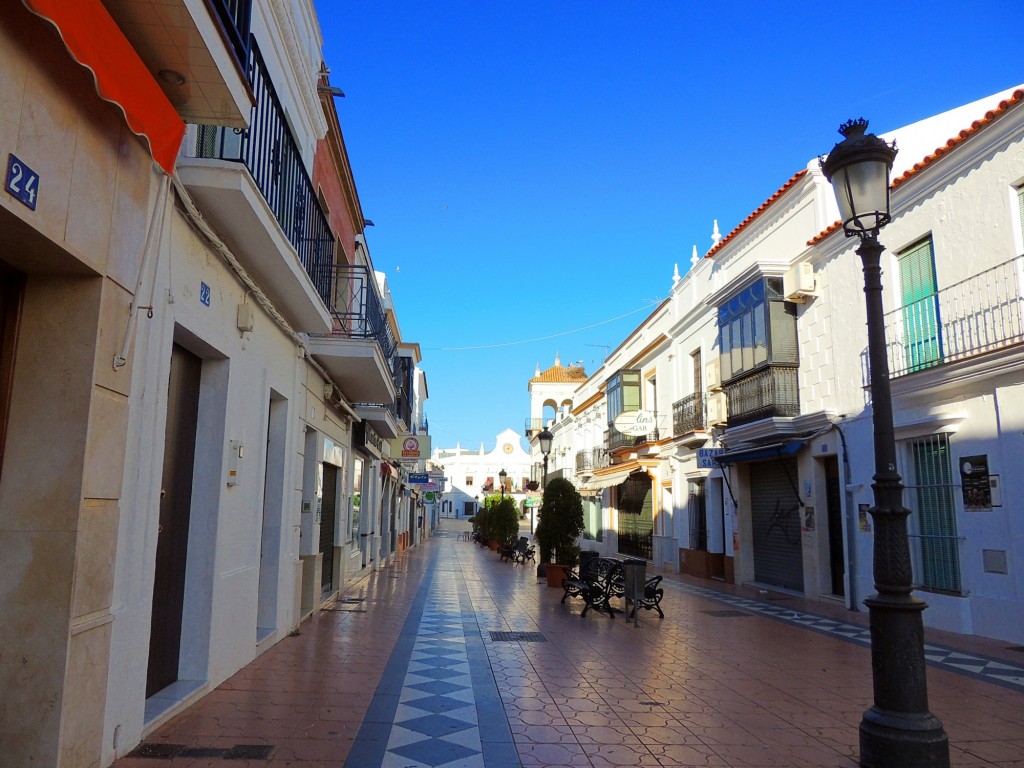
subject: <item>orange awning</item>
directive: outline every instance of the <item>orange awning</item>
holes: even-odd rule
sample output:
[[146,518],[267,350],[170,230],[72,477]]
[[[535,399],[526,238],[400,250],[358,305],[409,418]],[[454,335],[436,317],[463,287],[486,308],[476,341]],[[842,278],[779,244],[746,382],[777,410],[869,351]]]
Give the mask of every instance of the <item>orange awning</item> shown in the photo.
[[58,30],[66,47],[76,61],[92,73],[99,97],[118,106],[124,114],[129,128],[148,142],[153,159],[169,174],[173,173],[175,161],[185,130],[184,123],[130,43],[99,0],[22,0],[28,9],[53,24]]

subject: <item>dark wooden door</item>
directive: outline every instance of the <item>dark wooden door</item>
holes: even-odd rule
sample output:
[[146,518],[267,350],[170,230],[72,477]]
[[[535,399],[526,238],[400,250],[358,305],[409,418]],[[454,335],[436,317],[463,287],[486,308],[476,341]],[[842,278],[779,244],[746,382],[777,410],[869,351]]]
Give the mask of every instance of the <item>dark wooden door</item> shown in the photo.
[[323,485],[322,510],[320,528],[320,551],[322,555],[322,592],[331,592],[333,588],[334,562],[334,548],[336,521],[337,486],[338,468],[329,464],[323,464]]
[[151,696],[177,680],[178,676],[192,490],[201,370],[201,359],[175,344],[172,351],[168,391],[165,444],[156,557],[146,695]]
[[13,379],[14,363],[24,282],[24,277],[20,274],[8,269],[0,262],[0,473],[2,471],[10,398]]
[[827,516],[832,594],[841,596],[845,595],[845,560],[843,544],[843,524],[841,506],[841,496],[838,460],[834,457],[829,457],[826,461]]

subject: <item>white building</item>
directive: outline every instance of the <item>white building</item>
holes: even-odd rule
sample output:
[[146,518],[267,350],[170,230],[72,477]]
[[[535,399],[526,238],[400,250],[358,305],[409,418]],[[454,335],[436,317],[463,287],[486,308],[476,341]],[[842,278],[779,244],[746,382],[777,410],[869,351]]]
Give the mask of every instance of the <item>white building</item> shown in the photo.
[[[763,585],[815,599],[840,600],[855,610],[872,590],[870,503],[873,466],[862,278],[852,243],[837,232],[834,195],[814,160],[796,173],[723,239],[715,226],[714,245],[672,288],[672,294],[567,399],[572,403],[549,422],[554,437],[549,474],[570,475],[589,503],[585,547],[633,555],[696,576]],[[923,616],[927,625],[1021,642],[1024,636],[1024,527],[1012,511],[1024,492],[1012,470],[1022,454],[1023,321],[1024,91],[1008,91],[886,134],[899,144],[892,193],[893,220],[880,235],[888,249],[884,266],[890,366],[916,582],[931,607]],[[643,410],[654,427],[638,435],[618,432],[615,417]]]
[[464,449],[459,445],[452,449],[435,449],[431,458],[432,466],[443,470],[446,480],[445,488],[441,496],[441,517],[470,517],[487,496],[501,493],[500,472],[506,472],[505,494],[512,496],[521,507],[526,498],[536,495],[528,488],[531,481],[532,461],[530,455],[522,448],[522,435],[509,428],[497,434],[492,450],[485,449],[483,443],[477,451]]
[[[407,483],[409,470],[425,468],[430,451],[422,402],[427,393],[417,346],[403,340],[385,280],[375,272],[363,234],[365,225],[320,51],[322,40],[312,0],[268,4],[167,2],[37,4],[30,0],[0,9],[0,91],[7,95],[0,145],[19,162],[24,195],[0,194],[0,415],[0,583],[0,658],[21,661],[0,666],[0,762],[13,765],[102,766],[129,752],[143,737],[293,631],[304,617],[428,530],[423,498]],[[96,48],[116,52],[123,67],[106,67]]]

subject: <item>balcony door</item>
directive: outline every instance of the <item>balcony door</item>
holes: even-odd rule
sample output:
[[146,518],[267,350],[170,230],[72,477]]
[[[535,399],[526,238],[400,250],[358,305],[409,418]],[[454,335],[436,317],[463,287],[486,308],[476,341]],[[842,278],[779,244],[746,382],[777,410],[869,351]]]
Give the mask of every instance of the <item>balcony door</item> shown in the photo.
[[903,342],[907,370],[916,371],[936,365],[942,360],[942,342],[939,330],[940,318],[932,241],[930,237],[898,255],[899,275],[902,308]]

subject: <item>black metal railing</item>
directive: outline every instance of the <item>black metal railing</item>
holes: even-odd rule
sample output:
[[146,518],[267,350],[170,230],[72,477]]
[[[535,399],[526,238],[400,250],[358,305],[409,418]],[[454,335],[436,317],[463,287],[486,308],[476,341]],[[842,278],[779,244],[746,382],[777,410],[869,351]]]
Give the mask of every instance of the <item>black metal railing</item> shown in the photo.
[[608,456],[607,451],[603,448],[592,448],[578,451],[575,457],[576,472],[580,473],[601,468],[608,466]]
[[329,304],[331,296],[331,270],[334,258],[334,238],[312,184],[255,40],[251,38],[248,62],[249,80],[258,103],[253,109],[248,129],[233,129],[220,126],[198,125],[196,155],[202,158],[214,158],[244,163],[298,256],[300,262],[325,304]]
[[605,432],[605,444],[607,452],[612,452],[620,449],[634,447],[642,445],[646,443],[656,442],[660,439],[658,430],[656,428],[653,432],[637,436],[624,434],[612,426]]
[[1019,256],[886,314],[886,338],[888,343],[890,375],[895,377],[970,357],[1024,341],[1024,256]]
[[705,393],[695,393],[676,401],[673,405],[673,436],[677,437],[706,429],[705,402]]
[[525,431],[528,435],[533,432],[539,432],[543,430],[545,425],[543,418],[527,418],[525,421]]
[[723,388],[727,398],[728,426],[734,426],[770,417],[791,417],[800,415],[799,400],[798,367],[770,366],[743,378],[726,383]]
[[251,7],[251,0],[207,0],[221,24],[223,32],[240,65],[244,67],[248,59],[250,35]]
[[381,351],[387,361],[394,380],[401,381],[401,365],[396,359],[397,342],[387,318],[373,271],[362,265],[336,265],[333,269],[333,293],[328,305],[334,318],[333,334],[349,338],[374,340],[380,345]]

